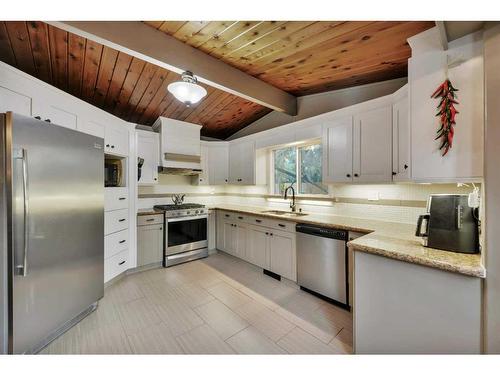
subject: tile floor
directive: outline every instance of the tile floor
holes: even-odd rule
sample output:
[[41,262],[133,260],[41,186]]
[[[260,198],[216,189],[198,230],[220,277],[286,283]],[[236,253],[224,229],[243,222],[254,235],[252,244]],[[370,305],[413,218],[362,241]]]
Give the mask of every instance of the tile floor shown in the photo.
[[220,252],[207,258],[166,269],[157,269],[131,274],[105,289],[105,296],[99,303],[98,309],[43,350],[44,354],[278,354],[347,354],[352,352],[352,317],[350,313],[300,290],[296,284],[285,280],[280,282],[262,274],[262,270],[241,260]]

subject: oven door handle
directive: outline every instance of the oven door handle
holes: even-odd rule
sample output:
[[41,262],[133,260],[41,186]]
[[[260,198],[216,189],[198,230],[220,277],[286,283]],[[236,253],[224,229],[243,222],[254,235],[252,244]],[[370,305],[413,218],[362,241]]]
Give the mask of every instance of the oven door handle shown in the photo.
[[185,221],[203,219],[208,219],[208,214],[204,215],[188,216],[173,218],[167,218],[167,222],[174,222]]

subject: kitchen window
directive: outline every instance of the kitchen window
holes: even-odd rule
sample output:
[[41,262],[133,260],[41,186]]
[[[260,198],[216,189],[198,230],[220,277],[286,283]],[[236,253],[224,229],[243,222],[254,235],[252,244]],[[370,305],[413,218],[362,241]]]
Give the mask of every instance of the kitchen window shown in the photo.
[[285,188],[293,184],[297,194],[306,195],[328,195],[328,187],[322,183],[322,148],[321,143],[317,142],[294,146],[288,146],[272,150],[272,194],[283,195]]

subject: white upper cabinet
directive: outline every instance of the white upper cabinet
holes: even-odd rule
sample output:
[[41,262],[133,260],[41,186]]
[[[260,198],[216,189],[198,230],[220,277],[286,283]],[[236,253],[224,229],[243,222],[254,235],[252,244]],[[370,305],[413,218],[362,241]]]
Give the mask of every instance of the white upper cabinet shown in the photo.
[[77,125],[77,130],[88,134],[96,136],[96,137],[105,138],[105,125],[101,123],[81,117]]
[[197,185],[207,185],[211,184],[209,177],[209,167],[210,161],[209,148],[206,143],[202,142],[200,148],[200,165],[202,172],[198,175],[193,177]]
[[0,86],[0,111],[1,113],[9,111],[26,116],[31,116],[31,97],[22,94],[11,90],[4,87]]
[[392,182],[392,109],[390,105],[354,115],[353,140],[353,182]]
[[[45,111],[44,115],[45,119],[49,120],[53,124],[63,126],[66,128],[76,130],[77,114],[64,109],[59,108],[51,104],[49,104],[45,107]],[[44,120],[44,118],[41,119]]]
[[[411,172],[413,180],[423,182],[453,182],[480,179],[483,175],[484,89],[482,39],[479,34],[471,34],[449,43],[447,52],[436,48],[420,53],[413,53],[409,61],[408,73],[409,72],[411,135]],[[458,89],[456,124],[452,147],[444,157],[439,149],[441,142],[435,139],[439,124],[439,117],[436,117],[438,101],[430,96],[446,78],[446,71],[454,87]]]
[[410,136],[410,127],[408,106],[407,85],[399,91],[392,108],[393,113],[392,118],[393,130],[393,181],[409,181],[411,176],[410,167],[411,163]]
[[145,160],[141,169],[141,176],[137,183],[140,185],[149,185],[158,183],[159,150],[159,133],[141,130],[136,130],[136,142],[137,156]]
[[127,156],[129,152],[129,131],[125,125],[121,126],[113,124],[107,124],[105,130],[105,153],[114,154],[121,156]]
[[323,131],[322,145],[323,159],[322,163],[323,167],[323,182],[351,182],[353,179],[353,153],[353,131],[352,116],[347,117],[333,120],[324,126]]
[[228,143],[224,142],[208,142],[208,179],[210,185],[223,185],[229,183],[229,147]]
[[255,141],[245,141],[241,142],[230,143],[229,148],[229,179],[231,184],[251,185],[256,184],[256,160]]

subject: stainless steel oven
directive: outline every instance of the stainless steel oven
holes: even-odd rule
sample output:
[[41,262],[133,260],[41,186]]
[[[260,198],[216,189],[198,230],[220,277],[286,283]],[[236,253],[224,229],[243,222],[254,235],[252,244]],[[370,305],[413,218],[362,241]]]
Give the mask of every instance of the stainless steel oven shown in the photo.
[[155,206],[155,208],[159,208],[164,210],[166,223],[165,229],[164,264],[165,267],[208,256],[208,241],[207,236],[208,216],[207,209],[200,205],[186,204],[182,205],[175,205]]
[[166,240],[167,244],[166,251],[166,255],[171,255],[207,247],[208,246],[207,235],[207,227],[208,215],[201,215],[192,217],[167,218],[168,227]]

